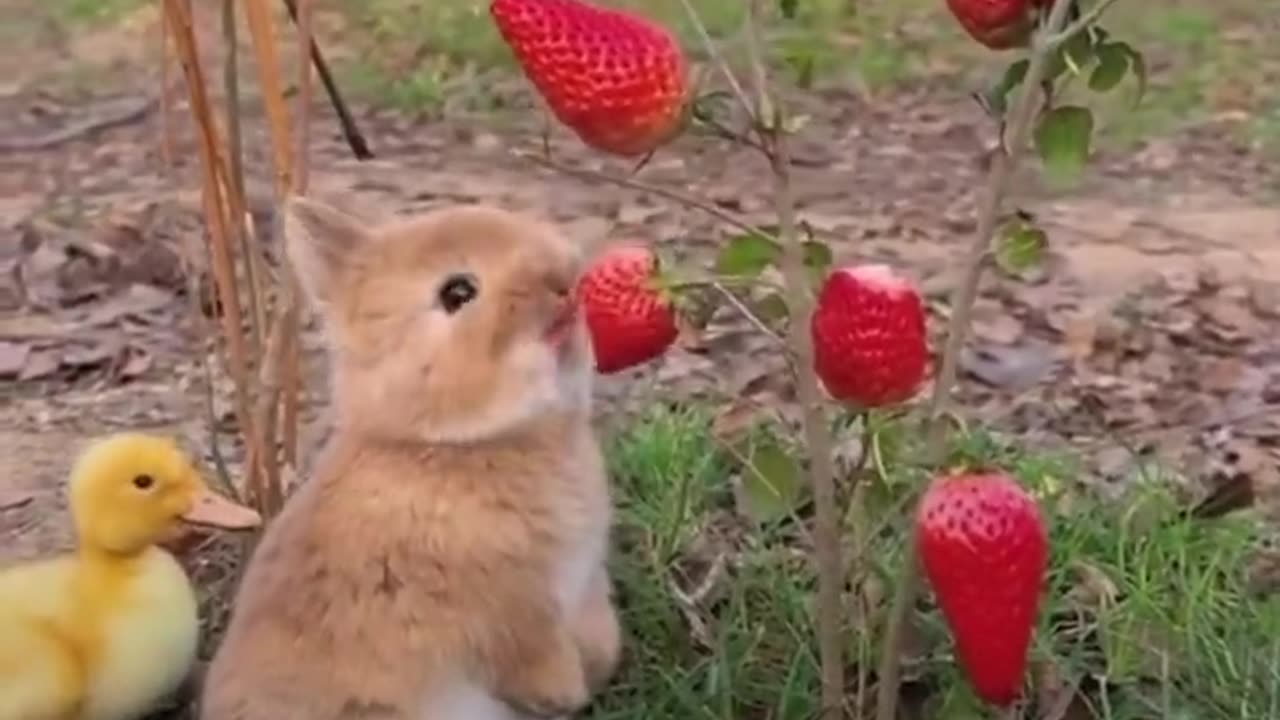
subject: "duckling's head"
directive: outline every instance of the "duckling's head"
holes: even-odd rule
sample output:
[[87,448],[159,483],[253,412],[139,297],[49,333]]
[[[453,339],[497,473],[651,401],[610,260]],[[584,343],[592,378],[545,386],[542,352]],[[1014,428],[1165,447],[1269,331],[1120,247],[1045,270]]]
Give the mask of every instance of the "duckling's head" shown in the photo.
[[176,531],[181,521],[238,530],[260,525],[261,519],[257,513],[211,492],[188,456],[171,439],[139,433],[120,433],[95,441],[81,453],[71,474],[69,492],[71,510],[81,544],[114,553],[137,553]]

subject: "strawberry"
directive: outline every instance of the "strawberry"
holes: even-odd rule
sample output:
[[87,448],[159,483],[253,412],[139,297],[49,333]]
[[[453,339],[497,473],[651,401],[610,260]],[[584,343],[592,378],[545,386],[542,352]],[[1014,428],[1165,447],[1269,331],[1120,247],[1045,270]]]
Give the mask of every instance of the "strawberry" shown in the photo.
[[577,286],[577,293],[591,338],[598,373],[609,374],[646,362],[663,354],[678,336],[674,310],[670,301],[662,296],[653,282],[658,269],[658,258],[649,248],[639,245],[621,245],[610,249],[597,258],[585,271]]
[[988,48],[998,50],[1025,46],[1032,30],[1035,16],[1033,6],[1040,7],[1050,4],[1047,0],[946,0],[949,9],[969,35]]
[[673,34],[647,19],[625,11],[597,7],[578,0],[492,0],[490,11],[504,40],[511,47],[521,67],[557,117],[589,145],[603,151],[625,156],[644,155],[675,136],[684,124],[686,102],[689,96],[688,63]]
[[828,393],[838,400],[864,407],[875,407],[902,402],[916,393],[926,373],[928,354],[924,314],[919,294],[911,284],[897,276],[886,265],[864,265],[837,269],[827,277],[820,291],[811,321],[815,369]]
[[935,479],[920,502],[916,518],[919,557],[946,620],[956,640],[959,660],[978,695],[992,704],[1003,706],[1015,701],[1021,691],[1030,641],[1034,630],[1048,554],[1047,533],[1037,503],[1013,480],[997,472],[949,475]]

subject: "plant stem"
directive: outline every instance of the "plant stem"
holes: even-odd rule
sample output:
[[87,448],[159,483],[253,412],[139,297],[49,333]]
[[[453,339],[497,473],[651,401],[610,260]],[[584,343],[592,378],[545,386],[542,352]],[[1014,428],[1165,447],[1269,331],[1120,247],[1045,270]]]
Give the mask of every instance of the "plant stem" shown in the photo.
[[516,156],[572,177],[595,182],[607,182],[618,186],[649,193],[663,197],[683,205],[701,210],[744,232],[754,234],[767,239],[777,240],[774,234],[749,222],[742,217],[718,207],[710,201],[691,196],[675,189],[578,167],[570,166],[537,154],[517,151]]
[[172,102],[170,43],[169,22],[167,4],[164,0],[158,0],[161,17],[160,47],[161,79],[160,105],[161,109],[161,154],[162,166],[168,180],[174,171],[174,144]]
[[[229,177],[227,191],[229,196],[239,199],[231,207],[243,207],[244,189],[243,148],[240,118],[241,107],[238,71],[239,56],[235,4],[236,0],[223,0],[221,20],[224,44],[227,48],[223,67]],[[264,298],[244,215],[231,218],[229,226],[234,232],[241,253],[245,277],[248,287],[249,316],[251,328],[249,355],[255,364],[260,359],[265,323]]]
[[[868,462],[875,452],[876,436],[873,428],[871,413],[866,409],[859,412],[862,428],[858,462],[852,470],[851,479],[853,486],[848,503],[848,525],[853,542],[852,556],[849,560],[847,574],[850,578],[855,616],[855,627],[870,627],[871,613],[866,601],[865,584],[868,576],[867,547],[871,535],[867,531],[868,519],[866,509],[867,486],[875,474],[875,468],[868,468]],[[867,643],[859,642],[859,656],[856,663],[855,699],[856,717],[861,718],[865,707],[869,665]]]
[[743,88],[725,59],[710,36],[708,29],[690,0],[681,0],[682,5],[702,44],[709,57],[720,72],[743,108],[751,116],[753,126],[755,122],[752,106]]
[[[222,304],[222,332],[228,353],[236,419],[246,439],[249,457],[253,458],[261,455],[251,414],[248,385],[249,359],[242,327],[243,317],[236,283],[227,206],[230,201],[224,191],[230,184],[219,181],[228,175],[222,164],[225,154],[216,126],[195,37],[189,4],[183,0],[165,0],[164,16],[186,79],[192,114],[196,121],[203,193],[202,197],[217,297]],[[249,484],[255,481],[257,468],[251,462],[248,467]]]
[[[950,320],[939,373],[934,386],[929,408],[928,448],[931,462],[939,462],[947,426],[942,417],[948,410],[951,390],[957,380],[959,356],[968,335],[972,308],[977,296],[986,259],[999,220],[1001,204],[1026,143],[1034,116],[1039,87],[1051,55],[1062,42],[1053,35],[1065,20],[1071,2],[1056,3],[1044,30],[1037,33],[1027,72],[1002,139],[1002,147],[995,155],[979,206],[976,234],[963,262],[963,274],[951,297],[952,316]],[[1042,40],[1042,32],[1051,34],[1048,43]]]
[[[282,319],[285,323],[286,363],[283,381],[283,449],[285,464],[296,467],[298,423],[302,371],[300,311],[299,306],[301,292],[296,275],[292,267],[286,264],[284,300],[286,311]],[[291,193],[305,194],[308,186],[311,107],[313,96],[312,65],[306,61],[306,51],[314,47],[313,32],[314,0],[296,0],[297,11],[293,15],[297,30],[299,53],[301,58],[295,134],[296,145],[294,155]],[[279,487],[277,491],[284,498],[284,487]]]
[[[1060,44],[1070,37],[1060,31],[1074,2],[1056,2],[1047,21],[1034,35],[1029,65],[999,148],[995,155],[980,205],[976,232],[963,264],[963,274],[951,297],[952,312],[938,376],[930,400],[926,450],[929,462],[936,465],[942,461],[947,437],[946,419],[952,388],[957,380],[959,357],[968,334],[972,308],[978,292],[988,250],[995,232],[1003,199],[1028,137],[1042,80],[1050,58]],[[900,651],[903,634],[916,599],[919,576],[916,533],[912,523],[901,573],[892,604],[882,652],[878,678],[877,720],[895,720],[899,691]],[[1083,30],[1086,24],[1072,24],[1075,32]]]
[[813,299],[808,287],[808,275],[804,263],[804,249],[796,231],[793,191],[790,180],[788,148],[779,129],[772,142],[774,187],[783,246],[782,270],[786,284],[787,304],[791,311],[788,333],[788,343],[795,358],[797,397],[802,409],[803,432],[811,461],[810,476],[814,494],[815,518],[814,538],[818,572],[817,614],[818,638],[822,677],[822,718],[831,719],[841,717],[844,688],[842,588],[844,575],[840,552],[840,536],[835,494],[831,436],[823,409],[823,402],[813,367],[813,348],[807,320],[813,312]]
[[725,285],[718,283],[711,283],[711,287],[721,294],[731,306],[760,332],[779,344],[785,346],[785,341]]
[[1116,0],[1101,0],[1060,32],[1046,39],[1045,46],[1052,50],[1058,48],[1065,42],[1097,21],[1101,16]]
[[761,0],[750,0],[746,24],[748,54],[752,62],[754,90],[759,103],[757,128],[764,138],[773,178],[773,190],[783,251],[781,264],[789,312],[788,341],[794,360],[797,398],[802,410],[802,428],[810,460],[809,473],[814,495],[815,516],[814,541],[818,578],[816,622],[821,670],[821,720],[842,718],[844,705],[843,610],[844,567],[841,559],[840,532],[834,483],[833,443],[814,369],[812,340],[807,320],[812,315],[814,300],[810,290],[803,243],[797,232],[796,205],[791,179],[791,163],[784,112],[778,102],[771,98],[767,67],[761,47],[760,32]]

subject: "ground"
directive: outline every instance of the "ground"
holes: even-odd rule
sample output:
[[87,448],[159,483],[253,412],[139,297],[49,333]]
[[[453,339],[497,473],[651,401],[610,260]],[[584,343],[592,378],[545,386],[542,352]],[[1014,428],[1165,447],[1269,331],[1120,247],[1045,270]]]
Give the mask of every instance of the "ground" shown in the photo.
[[[1194,497],[1208,436],[1266,455],[1280,446],[1280,175],[1275,171],[1280,133],[1280,53],[1270,41],[1280,20],[1244,0],[1179,1],[1151,10],[1117,6],[1116,32],[1127,30],[1149,55],[1152,86],[1139,111],[1108,105],[1087,181],[1069,188],[1046,187],[1031,166],[1016,181],[1012,204],[1032,214],[1051,235],[1050,261],[1030,281],[994,276],[984,285],[958,403],[968,420],[1046,451],[1068,448],[1082,460],[1073,479],[1103,489],[1152,458],[1191,479],[1183,489]],[[0,89],[0,317],[0,537],[0,562],[46,553],[69,543],[60,491],[72,450],[88,437],[122,428],[151,428],[176,433],[210,462],[219,457],[235,475],[240,454],[229,409],[229,388],[211,350],[196,151],[179,73],[168,125],[160,102],[156,4],[12,1],[0,8],[5,41],[22,51],[6,53]],[[709,215],[649,194],[543,169],[512,152],[539,149],[546,122],[519,77],[509,71],[482,14],[467,4],[378,0],[352,12],[322,1],[317,30],[377,157],[353,160],[324,101],[314,103],[310,191],[375,216],[466,202],[487,202],[549,216],[589,248],[630,236],[655,241],[683,263],[706,263],[731,230]],[[827,34],[780,38],[782,48],[813,41],[816,87],[787,93],[809,120],[796,149],[799,214],[844,262],[873,259],[895,263],[919,281],[930,299],[937,348],[958,250],[970,241],[984,161],[996,128],[967,94],[998,66],[961,39],[941,4],[867,2]],[[612,428],[649,421],[656,401],[698,401],[733,410],[753,401],[792,414],[775,356],[741,322],[727,315],[688,337],[662,362],[600,383],[601,410]],[[704,137],[685,137],[655,156],[637,177],[704,197],[761,225],[772,222],[766,167],[749,151]],[[253,83],[246,79],[245,124],[250,206],[261,229],[273,215],[261,105]],[[309,327],[305,449],[323,433],[324,379],[318,336]],[[625,173],[629,166],[591,153],[560,127],[551,131],[555,159],[565,165]],[[208,73],[215,77],[223,56],[216,3],[198,0],[194,6]],[[213,537],[186,558],[207,587],[226,585],[226,542]],[[715,29],[733,28],[737,15],[706,1]],[[241,31],[243,77],[255,72]],[[657,12],[678,16],[679,5],[663,2]],[[823,2],[814,12],[837,13],[837,3]]]

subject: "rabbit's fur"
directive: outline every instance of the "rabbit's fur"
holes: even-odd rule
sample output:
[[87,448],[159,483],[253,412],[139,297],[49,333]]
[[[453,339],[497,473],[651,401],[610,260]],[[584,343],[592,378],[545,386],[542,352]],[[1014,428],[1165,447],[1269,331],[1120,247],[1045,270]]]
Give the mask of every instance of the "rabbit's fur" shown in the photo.
[[[291,198],[286,209],[286,248],[302,285],[326,326],[332,365],[334,429],[312,473],[269,526],[246,571],[227,633],[205,679],[201,715],[204,720],[507,720],[568,715],[582,708],[616,668],[621,642],[604,561],[612,511],[602,457],[590,425],[591,348],[584,325],[574,309],[572,289],[582,262],[574,246],[552,228],[527,217],[482,206],[462,206],[373,226],[313,199]],[[462,305],[458,277],[477,292]]]

